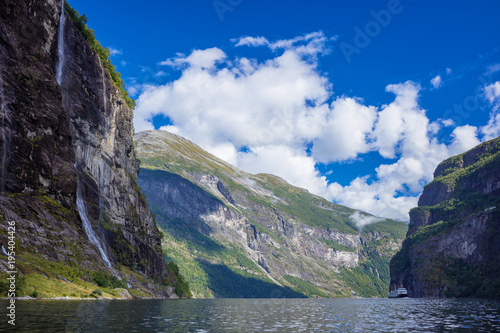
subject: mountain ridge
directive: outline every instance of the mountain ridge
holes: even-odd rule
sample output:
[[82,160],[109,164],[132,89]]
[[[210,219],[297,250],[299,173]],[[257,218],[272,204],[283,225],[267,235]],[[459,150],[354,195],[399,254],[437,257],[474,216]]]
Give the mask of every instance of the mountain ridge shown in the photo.
[[[386,220],[365,227],[365,231],[359,230],[350,216],[357,211],[328,201],[305,190],[291,185],[279,177],[267,174],[252,175],[241,170],[204,151],[200,147],[181,137],[165,131],[146,131],[135,134],[137,156],[141,161],[139,184],[160,226],[166,234],[163,244],[168,256],[181,267],[194,292],[203,297],[217,297],[220,290],[210,290],[210,275],[195,262],[200,258],[242,274],[254,270],[262,279],[290,288],[295,291],[307,290],[306,295],[324,297],[379,296],[384,295],[387,281],[389,253],[397,249],[406,229],[406,224],[390,220]],[[223,258],[229,252],[251,260],[242,266],[228,258],[220,260],[190,240],[189,237],[212,244]],[[377,275],[377,269],[385,270],[384,283]],[[387,227],[387,231],[376,231],[377,225]],[[363,278],[369,286],[363,291]],[[196,285],[196,281],[204,279],[206,283]],[[188,233],[193,230],[201,231],[195,235]],[[191,193],[184,196],[180,188]],[[346,282],[349,275],[353,282]]]

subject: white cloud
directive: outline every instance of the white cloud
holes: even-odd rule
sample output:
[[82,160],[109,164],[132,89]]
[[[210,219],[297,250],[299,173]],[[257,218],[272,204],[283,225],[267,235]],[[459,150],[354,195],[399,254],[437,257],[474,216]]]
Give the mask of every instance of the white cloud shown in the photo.
[[484,136],[484,140],[490,140],[500,136],[500,113],[496,113],[498,114],[492,114],[488,123],[488,124],[481,128],[481,132],[482,132]]
[[139,88],[136,86],[127,86],[127,90],[130,96],[136,96],[139,92]]
[[457,127],[452,131],[453,142],[450,148],[451,154],[459,154],[468,150],[480,144],[480,141],[477,136],[478,134],[478,129],[474,126],[467,125],[463,126]]
[[327,163],[334,161],[342,161],[356,158],[358,154],[365,153],[371,150],[371,146],[367,142],[367,138],[372,131],[377,112],[374,107],[367,107],[361,104],[354,99],[343,97],[334,101],[326,117],[324,117],[322,132],[324,133],[315,139],[312,154],[318,162]]
[[216,63],[222,61],[226,56],[224,52],[218,48],[214,47],[215,48],[211,48],[203,50],[195,50],[187,57],[183,54],[178,53],[176,57],[168,59],[164,61],[160,62],[160,65],[165,65],[174,67],[181,68],[186,66],[194,68],[204,68],[209,69],[213,67]]
[[161,126],[158,130],[167,131],[174,134],[178,135],[183,136],[181,129],[176,126],[170,125],[166,125],[168,126]]
[[[418,101],[418,95],[420,86],[408,80],[405,84],[390,85],[386,87],[386,91],[396,94],[395,101],[383,107],[378,117],[373,134],[374,143],[381,156],[387,158],[395,158],[399,144],[406,132],[410,132],[412,126],[418,126],[418,124],[413,122],[413,118],[418,118],[417,114],[423,112],[419,110]],[[426,126],[428,122],[427,119],[423,119],[424,123],[421,125]]]
[[486,76],[499,72],[500,70],[500,63],[498,64],[493,64],[488,66],[486,70],[485,75],[488,75]]
[[122,53],[122,50],[117,49],[113,47],[108,47],[109,53],[110,51],[110,56],[114,56],[123,54]]
[[442,124],[446,127],[454,126],[455,124],[455,122],[451,119],[445,119],[441,120]]
[[[306,100],[321,106],[329,96],[329,85],[326,79],[315,70],[315,65],[305,61],[293,50],[287,50],[280,55],[263,63],[242,59],[232,64],[227,60],[228,67],[214,72],[209,69],[210,65],[186,68],[179,79],[164,86],[148,86],[138,100],[135,115],[135,127],[137,131],[152,128],[149,120],[152,116],[162,113],[168,115],[176,125],[184,129],[186,135],[196,142],[204,142],[208,146],[227,140],[233,142],[238,149],[248,145],[285,144],[300,144],[301,140],[306,139],[308,129],[299,121],[309,119],[313,124],[323,120],[316,115],[322,112],[321,108],[310,107],[306,106]],[[195,58],[205,51],[197,50],[187,57],[178,57],[179,62]],[[222,54],[209,59],[221,59]]]
[[270,43],[269,42],[266,38],[262,37],[256,37],[246,36],[248,37],[243,37],[236,39],[230,40],[234,43],[236,43],[235,45],[236,47],[241,46],[248,46],[255,47],[260,46],[267,45]]
[[356,211],[351,215],[348,217],[355,223],[358,228],[358,229],[362,229],[365,226],[374,223],[379,222],[384,220],[384,218],[362,214],[358,211]]
[[237,165],[241,168],[255,174],[260,173],[268,173],[278,175],[296,186],[305,188],[315,194],[322,193],[324,196],[327,185],[325,177],[320,176],[319,172],[315,169],[315,162],[313,158],[308,156],[303,150],[293,148],[283,145],[267,145],[254,148],[250,153],[240,153]]
[[126,89],[131,97],[134,97],[140,94],[142,91],[143,86],[142,85],[138,83],[136,78],[130,77],[132,78],[127,78],[127,80],[129,83],[128,85],[127,83]]
[[[258,46],[264,43],[275,52],[272,57],[264,61],[242,57],[230,60],[221,49],[194,50],[189,56],[180,54],[161,63],[182,69],[179,79],[163,85],[141,86],[142,91],[137,101],[134,123],[136,131],[154,129],[150,119],[159,114],[169,117],[173,124],[163,128],[186,137],[210,152],[247,171],[254,173],[273,173],[296,185],[341,204],[377,215],[408,221],[408,211],[417,205],[418,197],[426,183],[432,180],[434,168],[445,158],[468,149],[478,143],[477,134],[480,130],[472,126],[455,127],[449,145],[437,141],[438,134],[444,126],[456,126],[452,121],[440,119],[431,123],[419,103],[420,85],[410,81],[386,86],[386,91],[396,96],[391,103],[379,107],[368,105],[360,98],[334,95],[331,83],[319,69],[317,57],[330,52],[326,42],[330,40],[321,31],[287,40],[271,41],[258,38],[245,37],[234,41],[238,45]],[[342,162],[361,158],[367,152],[378,152],[388,162],[378,166],[371,174],[358,177],[345,186],[327,181],[316,169],[317,163]],[[491,130],[485,127],[482,132]]]
[[286,49],[294,47],[298,52],[302,52],[302,47],[308,48],[310,50],[316,47],[318,51],[325,52],[325,45],[326,41],[331,40],[335,40],[335,37],[329,38],[326,37],[323,32],[319,31],[296,37],[291,39],[287,39],[279,40],[269,44],[270,48],[275,49]]
[[433,78],[432,78],[430,82],[434,89],[437,89],[442,86],[442,79],[440,75],[438,75]]
[[500,81],[498,81],[492,84],[484,86],[484,92],[486,97],[492,105],[500,99]]
[[452,73],[452,69],[448,67],[446,69],[446,74],[449,75]]
[[168,75],[167,73],[161,70],[159,72],[155,73],[155,76],[158,77],[163,77]]
[[481,128],[481,132],[484,136],[484,140],[490,140],[500,136],[500,81],[487,85],[485,85],[484,90],[484,95],[489,102],[490,102],[491,108],[490,118],[488,124]]

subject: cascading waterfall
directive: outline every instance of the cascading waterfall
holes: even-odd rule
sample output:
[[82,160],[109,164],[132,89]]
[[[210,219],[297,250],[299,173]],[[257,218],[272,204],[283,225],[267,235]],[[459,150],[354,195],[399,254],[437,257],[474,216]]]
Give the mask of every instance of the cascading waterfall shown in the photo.
[[98,57],[99,61],[102,75],[103,95],[103,101],[105,117],[105,125],[107,131],[108,129],[108,119],[107,102],[106,93],[107,89],[105,81],[105,71],[101,60],[99,56]]
[[65,61],[64,42],[64,25],[65,21],[64,0],[62,0],[60,20],[59,19],[58,38],[58,64],[56,70],[56,79],[57,83],[61,86],[62,80],[63,69]]
[[9,148],[11,135],[11,123],[6,101],[4,93],[4,82],[2,77],[0,74],[0,106],[2,114],[2,139],[3,141],[1,159],[0,186],[0,194],[4,192],[5,186],[5,182],[7,174],[7,153]]
[[101,70],[103,92],[102,96],[104,109],[105,129],[106,134],[108,141],[108,145],[109,143],[112,148],[114,145],[114,135],[110,130],[110,116],[108,111],[107,102],[107,96],[106,73],[101,60],[99,56],[96,57],[98,57]]
[[[114,271],[112,267],[111,263],[102,245],[100,240],[93,230],[92,225],[87,215],[86,207],[82,198],[81,191],[81,185],[79,180],[77,183],[77,208],[84,226],[87,235],[91,243],[95,245],[98,249],[104,262]],[[77,168],[76,163],[74,168]]]
[[[95,233],[92,227],[92,225],[88,217],[84,201],[82,198],[81,188],[82,186],[80,178],[77,172],[77,194],[76,192],[77,209],[84,226],[85,231],[91,243],[97,247],[103,260],[110,268],[117,277],[118,275],[114,270],[105,250],[100,238]],[[58,62],[56,70],[56,80],[60,87],[62,88],[62,80],[65,62],[64,33],[65,14],[64,7],[64,0],[62,0],[61,13],[58,32]],[[78,171],[78,157],[75,156],[75,167]],[[63,97],[64,98],[65,90],[62,89]],[[74,147],[76,154],[76,147]]]

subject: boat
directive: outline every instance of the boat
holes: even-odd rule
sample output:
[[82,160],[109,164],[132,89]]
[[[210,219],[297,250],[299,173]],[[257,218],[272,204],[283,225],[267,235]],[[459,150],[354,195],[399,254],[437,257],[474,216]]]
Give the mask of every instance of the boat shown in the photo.
[[408,297],[407,289],[405,288],[401,285],[400,287],[395,290],[389,292],[388,298],[399,298]]

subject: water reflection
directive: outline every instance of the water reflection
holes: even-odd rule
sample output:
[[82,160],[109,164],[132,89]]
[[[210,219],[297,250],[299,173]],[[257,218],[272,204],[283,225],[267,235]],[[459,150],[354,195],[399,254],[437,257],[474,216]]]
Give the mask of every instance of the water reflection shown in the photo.
[[[177,301],[161,300],[109,301],[17,301],[16,332],[495,332],[500,331],[500,301],[488,300],[430,300],[408,299],[218,299],[214,300],[183,300]],[[0,331],[11,330],[4,320],[0,326]],[[0,302],[0,307],[6,308],[7,302]]]

